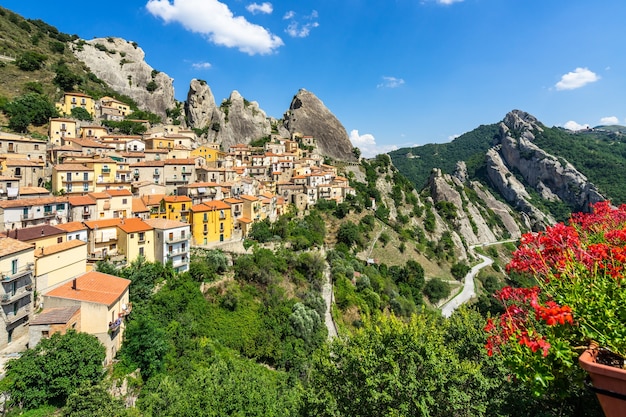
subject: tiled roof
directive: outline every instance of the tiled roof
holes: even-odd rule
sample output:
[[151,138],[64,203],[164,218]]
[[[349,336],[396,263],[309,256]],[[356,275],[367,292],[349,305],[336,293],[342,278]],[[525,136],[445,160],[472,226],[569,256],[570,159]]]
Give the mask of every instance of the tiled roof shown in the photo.
[[246,217],[241,217],[237,219],[237,220],[241,223],[249,224],[253,222],[250,218]]
[[80,310],[80,306],[70,306],[68,307],[46,308],[42,312],[38,314],[30,321],[30,325],[39,325],[60,324],[64,324],[68,323],[75,314]]
[[0,257],[2,257],[30,249],[34,250],[34,245],[28,243],[22,242],[18,240],[7,237],[0,236]]
[[182,196],[176,195],[178,196],[167,196],[162,199],[167,203],[189,202],[192,201],[190,197],[186,196]]
[[30,187],[26,186],[28,187],[20,187],[19,190],[19,194],[20,196],[32,194],[46,194],[50,195],[50,191],[43,187]]
[[83,230],[87,230],[87,228],[83,223],[78,221],[74,221],[74,222],[63,223],[56,226],[54,227],[56,227],[63,230],[67,232],[74,232]]
[[225,198],[223,201],[228,204],[234,204],[243,203],[243,201],[239,199],[235,198]]
[[56,227],[45,224],[24,228],[15,229],[9,230],[5,232],[8,237],[19,240],[25,242],[39,238],[49,237],[58,235],[62,234],[64,235],[67,233],[65,231]]
[[131,282],[130,280],[94,271],[92,271],[82,275],[75,279],[76,289],[72,289],[74,280],[68,282],[48,292],[45,296],[89,302],[110,306],[118,300],[127,290]]
[[7,167],[11,166],[22,167],[39,167],[43,168],[43,162],[39,162],[32,160],[31,160],[24,158],[18,158],[12,159],[14,158],[10,159],[6,159],[5,163]]
[[153,219],[148,219],[143,221],[155,229],[170,229],[182,227],[190,225],[183,222],[172,220],[157,218]]
[[166,159],[165,162],[166,165],[195,165],[195,159],[193,158],[175,158],[173,159]]
[[106,219],[90,221],[85,221],[84,223],[89,229],[104,228],[114,227],[119,225],[120,223],[120,219],[118,218],[115,218],[111,219]]
[[143,162],[138,162],[130,164],[131,169],[132,168],[149,167],[164,167],[165,163],[164,161],[141,161]]
[[132,211],[133,213],[137,213],[148,212],[149,210],[147,206],[146,206],[141,198],[133,198],[132,201]]
[[144,195],[141,197],[143,202],[148,206],[150,206],[159,205],[161,201],[165,196],[165,194],[146,194],[148,195]]
[[69,199],[69,205],[74,206],[95,205],[97,203],[96,200],[88,195],[85,195],[81,196],[70,196]]
[[130,190],[126,189],[120,189],[116,190],[112,189],[111,190],[107,190],[104,192],[112,197],[121,196],[132,196],[132,192]]
[[98,199],[110,199],[111,196],[106,192],[92,192],[87,195],[90,197],[97,200]]
[[82,164],[76,163],[62,163],[64,164],[59,164],[54,166],[54,170],[58,172],[63,171],[93,171],[93,168],[88,167]]
[[[87,242],[75,239],[72,240],[56,244],[44,247],[41,248],[35,251],[35,257],[38,258],[51,255],[57,253],[61,252],[78,247],[83,246],[86,248]],[[86,254],[86,249],[85,250],[85,256]]]
[[251,201],[258,201],[258,198],[254,196],[248,195],[240,195],[240,197],[242,200]]
[[133,233],[142,232],[153,230],[153,227],[146,223],[142,219],[136,218],[128,218],[122,220],[118,226],[122,230],[127,233]]

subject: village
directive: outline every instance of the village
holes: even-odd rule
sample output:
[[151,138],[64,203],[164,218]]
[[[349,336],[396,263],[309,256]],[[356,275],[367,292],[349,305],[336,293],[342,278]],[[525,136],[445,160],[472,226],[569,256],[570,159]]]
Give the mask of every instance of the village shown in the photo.
[[66,93],[56,108],[66,117],[49,119],[48,141],[1,132],[0,138],[0,303],[5,324],[0,327],[0,351],[6,351],[18,339],[30,347],[54,333],[73,329],[95,335],[106,348],[106,362],[111,363],[123,340],[124,319],[133,308],[129,300],[129,280],[98,272],[93,268],[97,261],[106,260],[121,268],[140,257],[149,262],[171,263],[176,272],[188,271],[191,247],[213,248],[243,240],[257,221],[274,221],[291,207],[302,212],[322,198],[342,203],[347,195],[354,194],[347,178],[339,176],[335,167],[324,162],[324,157],[315,152],[315,138],[294,133],[289,139],[272,134],[261,148],[239,143],[222,150],[217,142],[198,145],[197,133],[174,124],[149,127],[143,135],[111,134],[106,126],[67,117],[75,107],[82,107],[96,120],[132,120],[132,112],[127,104],[108,96],[97,100],[82,93]]

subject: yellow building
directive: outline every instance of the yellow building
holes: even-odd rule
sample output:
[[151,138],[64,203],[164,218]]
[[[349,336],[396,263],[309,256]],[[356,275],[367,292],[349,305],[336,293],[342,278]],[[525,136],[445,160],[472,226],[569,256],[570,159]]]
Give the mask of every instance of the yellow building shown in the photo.
[[49,120],[49,131],[50,143],[54,145],[61,146],[64,142],[65,138],[76,138],[76,127],[77,129],[76,121],[72,119],[60,118],[53,118]]
[[68,280],[86,272],[87,247],[87,243],[77,239],[47,246],[35,250],[35,267],[36,289],[39,294],[44,293]]
[[165,196],[161,202],[159,212],[152,213],[151,218],[160,218],[170,220],[189,222],[189,211],[192,206],[192,198],[185,196]]
[[168,150],[173,148],[175,143],[174,139],[165,137],[151,137],[149,138],[145,138],[144,141],[146,145],[146,149],[158,150],[163,149]]
[[55,165],[52,170],[52,192],[62,192],[66,194],[82,194],[92,192],[94,191],[94,173],[93,168],[90,168],[83,164],[77,163],[66,163]]
[[248,218],[254,222],[261,221],[261,209],[262,205],[260,200],[256,197],[251,195],[242,195],[238,198],[243,201],[243,217]]
[[71,110],[76,107],[81,107],[88,111],[91,116],[95,118],[95,103],[92,97],[82,93],[76,92],[66,92],[61,102],[62,103],[57,103],[57,109],[62,113],[67,115],[71,114]]
[[216,200],[202,203],[191,207],[192,229],[192,233],[195,244],[200,245],[206,245],[210,243],[226,241],[232,239],[233,225],[231,207],[223,201]]
[[93,271],[84,274],[44,294],[44,305],[48,308],[55,308],[75,306],[80,306],[80,331],[96,336],[106,349],[106,364],[111,363],[122,343],[125,324],[123,318],[130,312],[129,293],[130,280],[98,272]]
[[217,161],[222,159],[225,157],[226,153],[210,147],[204,145],[192,150],[190,154],[191,158],[202,157],[206,162],[207,166],[212,167],[217,167]]
[[100,98],[101,108],[103,114],[112,114],[124,117],[131,114],[132,112],[129,105],[114,98],[107,96]]
[[138,218],[128,218],[121,221],[117,226],[119,230],[118,237],[118,254],[122,254],[126,256],[126,260],[128,264],[135,260],[138,256],[142,256],[146,261],[155,262],[155,255],[154,248],[155,244],[154,233],[154,228]]

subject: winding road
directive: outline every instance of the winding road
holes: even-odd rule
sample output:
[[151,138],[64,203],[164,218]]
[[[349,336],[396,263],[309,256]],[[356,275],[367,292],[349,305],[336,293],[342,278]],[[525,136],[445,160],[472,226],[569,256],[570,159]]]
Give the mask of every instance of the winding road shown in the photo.
[[477,254],[483,261],[471,268],[470,272],[466,275],[463,290],[456,296],[450,300],[441,307],[441,312],[444,317],[450,317],[454,310],[471,299],[471,298],[475,296],[475,286],[474,279],[481,269],[490,265],[493,264],[493,260],[481,254]]

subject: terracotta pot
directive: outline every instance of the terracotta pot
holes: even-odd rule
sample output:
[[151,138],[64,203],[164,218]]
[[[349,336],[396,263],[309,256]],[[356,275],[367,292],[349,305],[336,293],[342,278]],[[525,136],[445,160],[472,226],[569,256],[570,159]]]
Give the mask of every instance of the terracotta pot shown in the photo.
[[601,364],[596,363],[597,350],[588,349],[579,358],[579,363],[582,368],[589,373],[591,379],[592,385],[591,389],[595,392],[606,417],[626,417],[626,369],[622,369]]

